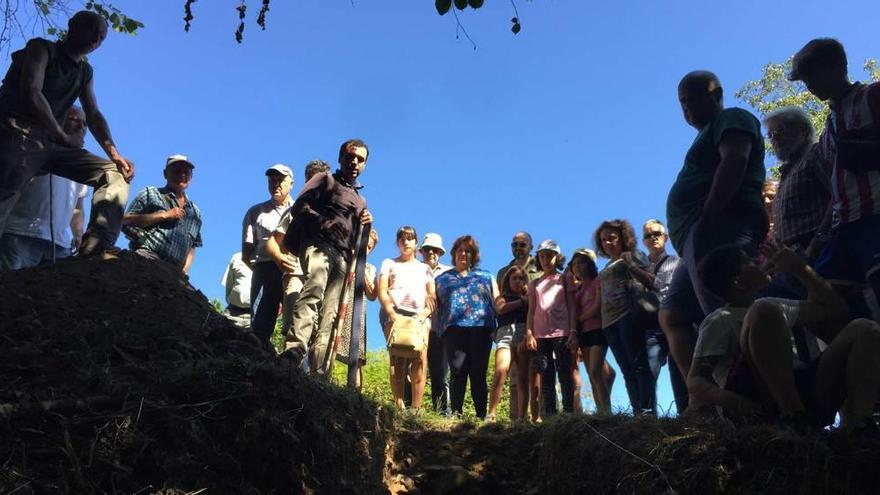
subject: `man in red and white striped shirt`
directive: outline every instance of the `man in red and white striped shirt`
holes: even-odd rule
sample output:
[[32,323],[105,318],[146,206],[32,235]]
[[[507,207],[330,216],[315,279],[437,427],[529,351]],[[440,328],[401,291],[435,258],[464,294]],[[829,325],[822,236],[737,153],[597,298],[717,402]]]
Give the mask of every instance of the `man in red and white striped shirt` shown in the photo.
[[880,296],[880,83],[866,84],[848,81],[846,52],[840,42],[829,37],[809,41],[793,58],[790,80],[802,80],[812,94],[821,100],[828,101],[831,109],[820,143],[824,157],[832,167],[832,229],[830,233],[819,232],[828,236],[828,243],[816,262],[816,270],[827,279],[839,285],[853,285],[868,282],[876,295]]

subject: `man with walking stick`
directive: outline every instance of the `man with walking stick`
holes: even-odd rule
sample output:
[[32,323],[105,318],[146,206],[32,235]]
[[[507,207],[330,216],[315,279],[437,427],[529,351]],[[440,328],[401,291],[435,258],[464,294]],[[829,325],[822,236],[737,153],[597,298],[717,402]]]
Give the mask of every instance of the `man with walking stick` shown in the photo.
[[359,226],[372,223],[372,215],[366,208],[366,200],[358,193],[361,188],[358,178],[365,168],[369,152],[366,144],[357,138],[342,143],[339,152],[339,167],[334,174],[320,173],[313,177],[305,186],[291,208],[292,221],[283,241],[288,250],[299,255],[304,274],[303,288],[294,306],[293,316],[294,321],[287,339],[289,348],[282,354],[300,366],[308,353],[310,373],[323,376],[329,368],[326,364],[330,349],[332,332],[350,263],[354,261]]

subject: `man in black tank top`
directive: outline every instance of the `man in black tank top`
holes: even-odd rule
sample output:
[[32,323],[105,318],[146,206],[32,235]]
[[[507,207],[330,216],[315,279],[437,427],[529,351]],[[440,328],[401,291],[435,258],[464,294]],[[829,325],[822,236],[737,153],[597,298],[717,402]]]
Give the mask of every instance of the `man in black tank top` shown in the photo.
[[[68,23],[68,34],[64,41],[52,42],[39,38],[31,39],[24,48],[12,54],[12,62],[0,88],[0,236],[4,231],[7,217],[18,198],[23,187],[35,175],[51,173],[94,187],[91,215],[88,229],[83,238],[80,253],[88,255],[113,247],[121,229],[121,222],[134,170],[133,164],[120,154],[113,140],[106,120],[99,110],[92,86],[92,68],[84,58],[100,46],[107,34],[107,22],[94,12],[82,11],[74,15]],[[88,128],[110,159],[99,157],[84,150],[82,137],[65,133],[61,124],[65,115],[78,98],[84,111]]]

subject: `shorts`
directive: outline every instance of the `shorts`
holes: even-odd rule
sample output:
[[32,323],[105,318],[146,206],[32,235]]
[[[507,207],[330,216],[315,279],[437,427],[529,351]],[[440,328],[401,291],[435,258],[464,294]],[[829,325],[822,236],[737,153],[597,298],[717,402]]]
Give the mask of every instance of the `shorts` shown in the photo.
[[497,349],[514,349],[523,341],[525,330],[525,323],[513,323],[515,324],[504,325],[496,329],[494,340]]
[[[804,365],[795,367],[794,371],[795,385],[798,395],[813,423],[818,425],[825,426],[832,424],[835,418],[836,411],[826,412],[822,411],[818,404],[815,393],[816,387],[816,377],[818,369],[819,359],[816,359]],[[736,393],[760,404],[765,404],[766,402],[759,386],[756,375],[746,361],[744,354],[740,353],[729,370],[727,379],[724,389]]]
[[723,225],[710,228],[704,227],[701,220],[694,223],[685,238],[681,254],[681,262],[673,274],[668,291],[661,305],[661,309],[684,313],[694,322],[699,323],[703,317],[724,304],[723,300],[703,286],[697,276],[697,267],[704,256],[714,248],[727,244],[738,244],[750,255],[756,255],[759,246],[766,236],[768,225],[766,216],[752,218],[750,222],[744,218],[739,218],[735,221],[726,218]]
[[827,245],[814,263],[814,267],[817,273],[830,282],[841,284],[860,284],[880,268],[880,215],[875,215],[869,218],[839,225],[832,234]]
[[601,329],[594,329],[596,330],[580,331],[577,334],[577,338],[579,347],[590,347],[597,346],[608,347],[608,343],[604,331]]

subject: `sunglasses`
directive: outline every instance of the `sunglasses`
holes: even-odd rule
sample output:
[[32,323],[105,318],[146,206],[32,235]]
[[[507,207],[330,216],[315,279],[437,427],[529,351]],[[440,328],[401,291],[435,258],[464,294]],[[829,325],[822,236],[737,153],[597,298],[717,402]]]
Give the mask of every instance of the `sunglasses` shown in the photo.
[[514,241],[515,242],[511,242],[511,247],[518,248],[523,248],[528,247],[528,243],[524,242],[520,242]]
[[643,239],[648,239],[659,238],[664,236],[664,233],[659,231],[650,231],[652,232],[645,233]]

